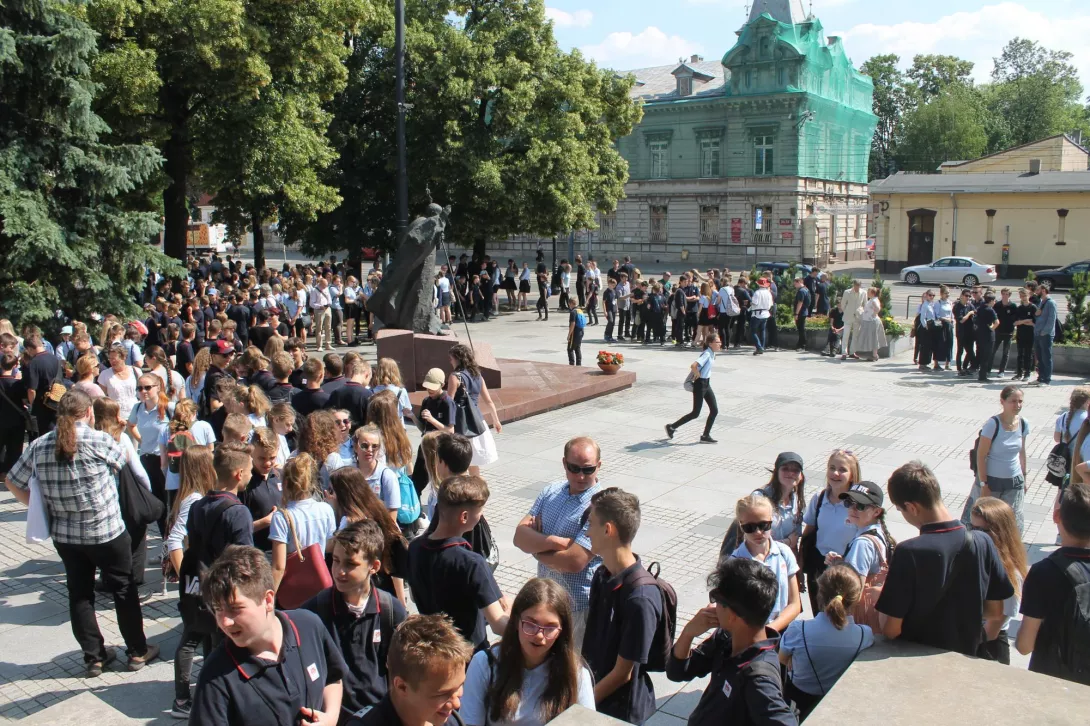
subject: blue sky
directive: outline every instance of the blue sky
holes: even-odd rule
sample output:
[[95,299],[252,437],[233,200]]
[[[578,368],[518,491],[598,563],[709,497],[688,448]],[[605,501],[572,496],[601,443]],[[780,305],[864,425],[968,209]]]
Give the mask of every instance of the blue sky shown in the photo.
[[[1047,47],[1072,52],[1084,85],[1090,94],[1090,0],[913,0],[904,3],[885,0],[812,0],[813,13],[819,17],[828,35],[841,35],[850,56],[857,66],[874,54],[897,52],[906,66],[917,53],[954,54],[976,62],[975,75],[980,82],[989,79],[993,59],[1009,39],[1019,35],[1039,41]],[[732,46],[736,31],[746,19],[746,0],[546,0],[547,11],[554,22],[556,36],[564,48],[579,48],[602,65],[620,70],[666,64],[697,52],[708,59],[719,58]]]

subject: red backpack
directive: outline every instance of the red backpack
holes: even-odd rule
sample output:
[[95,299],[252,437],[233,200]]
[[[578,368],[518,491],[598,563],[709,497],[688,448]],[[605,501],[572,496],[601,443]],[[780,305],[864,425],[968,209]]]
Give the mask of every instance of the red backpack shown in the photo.
[[167,446],[167,461],[169,473],[180,473],[180,462],[182,455],[187,448],[197,445],[193,436],[189,430],[175,432],[170,436]]

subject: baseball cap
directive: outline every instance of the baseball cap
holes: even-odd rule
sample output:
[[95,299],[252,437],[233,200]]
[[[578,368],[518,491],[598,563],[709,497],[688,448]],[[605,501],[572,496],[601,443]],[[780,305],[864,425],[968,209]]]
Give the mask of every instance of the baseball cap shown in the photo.
[[757,282],[758,286],[765,287],[769,287],[771,283],[767,278],[758,278]]
[[860,503],[873,505],[879,507],[884,507],[884,493],[879,485],[870,481],[861,481],[851,485],[847,492],[840,495],[840,500],[851,500]]
[[69,335],[73,334],[73,326],[63,326],[60,331],[62,335]]
[[775,464],[775,468],[778,469],[786,464],[793,463],[797,464],[800,468],[804,468],[803,458],[798,454],[794,452],[782,452],[777,457]]
[[428,390],[433,391],[441,389],[445,380],[445,375],[443,370],[439,368],[432,368],[427,373],[422,383],[422,387]]
[[235,349],[233,345],[225,340],[220,339],[213,342],[211,349],[211,353],[221,355],[235,355]]

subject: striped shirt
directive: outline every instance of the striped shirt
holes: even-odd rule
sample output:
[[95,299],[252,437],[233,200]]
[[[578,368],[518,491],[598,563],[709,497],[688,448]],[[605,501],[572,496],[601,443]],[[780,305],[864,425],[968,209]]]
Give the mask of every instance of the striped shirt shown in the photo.
[[70,460],[58,462],[55,451],[56,432],[51,432],[33,441],[9,472],[8,477],[14,485],[23,490],[28,489],[32,475],[36,475],[43,500],[51,522],[50,528],[53,541],[64,544],[87,545],[107,543],[119,537],[125,530],[119,505],[116,476],[125,462],[125,450],[107,433],[94,430],[79,421],[76,425],[76,455]]

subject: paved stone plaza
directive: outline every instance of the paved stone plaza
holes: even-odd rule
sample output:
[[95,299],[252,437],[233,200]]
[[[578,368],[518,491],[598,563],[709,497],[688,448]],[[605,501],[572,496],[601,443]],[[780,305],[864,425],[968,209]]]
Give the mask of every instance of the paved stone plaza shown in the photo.
[[[496,575],[504,591],[513,595],[536,570],[534,561],[510,545],[514,527],[544,485],[562,477],[561,459],[563,443],[573,435],[591,434],[603,447],[603,482],[637,493],[645,508],[636,547],[645,562],[657,561],[679,595],[679,627],[707,601],[704,580],[713,564],[735,500],[767,482],[776,454],[792,449],[806,458],[809,495],[822,484],[826,456],[836,447],[851,448],[861,459],[864,478],[884,483],[895,467],[911,459],[922,459],[939,473],[951,511],[958,515],[971,482],[966,453],[985,418],[997,412],[1001,381],[982,385],[947,374],[934,376],[917,373],[908,356],[868,364],[779,351],[755,359],[749,349],[721,353],[711,377],[721,411],[713,433],[719,444],[698,443],[703,421],[687,425],[667,443],[662,426],[691,408],[691,396],[680,386],[695,351],[619,344],[608,349],[625,352],[627,368],[639,376],[634,389],[506,425],[496,439],[502,459],[485,473],[493,494],[486,511],[501,547],[502,563]],[[69,627],[63,573],[53,548],[24,544],[25,510],[4,490],[0,502],[0,719],[19,720],[87,690],[140,723],[171,723],[172,662],[157,662],[135,675],[114,669],[95,680],[81,679],[82,661]],[[1044,461],[1051,447],[1054,422],[1077,379],[1057,376],[1051,389],[1027,387],[1024,414],[1031,426],[1025,538],[1034,562],[1053,549],[1057,533],[1049,515],[1055,490],[1043,480]],[[474,340],[491,342],[497,357],[563,362],[567,317],[555,314],[540,324],[533,313],[518,313],[469,327]],[[177,638],[176,591],[161,595],[159,574],[149,571],[144,612],[147,634],[171,658]],[[655,674],[660,710],[648,723],[652,726],[683,723],[704,684],[696,682],[680,687]],[[122,645],[110,602],[99,598],[99,617],[108,645]],[[587,328],[583,364],[593,367],[604,327]],[[898,540],[914,534],[892,511],[891,531]],[[465,327],[454,327],[464,340]],[[373,357],[373,346],[360,349]]]

